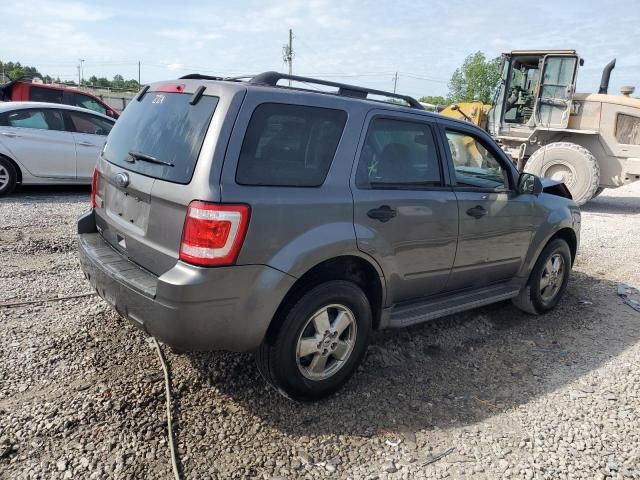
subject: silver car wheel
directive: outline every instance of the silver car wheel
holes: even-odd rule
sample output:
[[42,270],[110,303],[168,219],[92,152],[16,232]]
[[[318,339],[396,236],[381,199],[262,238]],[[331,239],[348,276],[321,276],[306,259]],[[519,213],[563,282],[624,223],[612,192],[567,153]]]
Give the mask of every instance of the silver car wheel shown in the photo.
[[0,190],[1,190],[7,186],[9,182],[9,173],[7,169],[4,166],[0,165]]
[[548,260],[543,270],[540,282],[540,293],[543,301],[548,302],[552,301],[559,291],[563,283],[566,270],[564,259],[560,253],[555,253]]
[[319,310],[310,317],[304,327],[298,339],[296,350],[296,359],[299,370],[304,377],[316,381],[327,379],[333,375],[343,367],[349,358],[355,346],[357,331],[357,324],[353,313],[348,307],[338,304],[331,304]]

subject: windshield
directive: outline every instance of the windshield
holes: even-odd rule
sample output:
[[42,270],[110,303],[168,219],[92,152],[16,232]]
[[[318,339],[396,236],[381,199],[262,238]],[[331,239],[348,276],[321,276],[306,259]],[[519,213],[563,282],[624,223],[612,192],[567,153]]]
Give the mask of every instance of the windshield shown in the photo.
[[[123,112],[110,133],[103,154],[104,159],[114,164],[150,177],[185,184],[190,182],[205,135],[218,101],[218,97],[204,96],[194,105],[190,104],[192,94],[181,94],[148,92],[140,101],[133,100]],[[157,162],[143,161],[140,156],[157,159]]]

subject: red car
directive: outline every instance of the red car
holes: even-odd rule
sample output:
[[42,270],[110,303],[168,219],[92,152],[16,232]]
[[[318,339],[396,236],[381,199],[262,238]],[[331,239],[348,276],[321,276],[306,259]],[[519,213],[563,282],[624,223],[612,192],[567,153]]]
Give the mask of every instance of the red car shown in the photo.
[[0,100],[11,101],[33,101],[65,104],[85,108],[116,119],[120,116],[114,109],[99,98],[93,95],[78,90],[73,88],[60,87],[46,84],[37,83],[33,83],[23,80],[16,80],[0,86]]

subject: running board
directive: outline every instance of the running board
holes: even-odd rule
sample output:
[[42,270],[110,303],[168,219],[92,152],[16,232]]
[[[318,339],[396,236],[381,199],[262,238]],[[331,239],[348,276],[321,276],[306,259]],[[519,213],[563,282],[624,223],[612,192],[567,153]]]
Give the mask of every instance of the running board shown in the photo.
[[421,323],[445,316],[509,299],[518,296],[519,288],[504,285],[485,288],[468,292],[408,305],[397,306],[392,311],[389,320],[388,327],[399,328]]

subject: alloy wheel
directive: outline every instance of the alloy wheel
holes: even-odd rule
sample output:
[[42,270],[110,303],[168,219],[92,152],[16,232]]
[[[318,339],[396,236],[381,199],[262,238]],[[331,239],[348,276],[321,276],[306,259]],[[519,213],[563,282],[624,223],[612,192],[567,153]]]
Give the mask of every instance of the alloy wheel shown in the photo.
[[357,325],[354,314],[348,307],[340,304],[331,304],[319,310],[310,317],[304,327],[298,339],[296,350],[296,359],[298,367],[304,377],[316,381],[323,380],[330,377],[343,367],[349,358],[355,346],[357,331]]
[[549,259],[545,265],[542,274],[540,282],[540,293],[543,301],[548,302],[552,301],[558,293],[563,283],[566,269],[564,259],[560,253],[554,253]]
[[9,172],[4,166],[0,165],[0,190],[1,190],[6,187],[9,181]]

